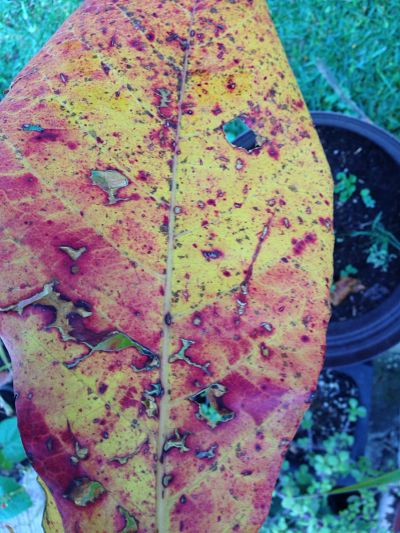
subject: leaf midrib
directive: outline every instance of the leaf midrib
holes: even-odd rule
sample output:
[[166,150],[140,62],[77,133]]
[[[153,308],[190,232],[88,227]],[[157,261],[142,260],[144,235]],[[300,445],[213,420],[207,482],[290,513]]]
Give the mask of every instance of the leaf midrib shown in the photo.
[[169,417],[169,363],[171,331],[171,327],[164,318],[171,312],[172,290],[173,262],[174,247],[176,194],[177,188],[176,180],[179,150],[179,145],[182,116],[182,107],[185,91],[185,87],[187,78],[191,33],[194,22],[197,4],[198,0],[194,0],[187,37],[187,47],[185,51],[178,105],[177,127],[175,139],[175,146],[172,165],[171,178],[171,188],[169,212],[167,259],[163,308],[163,319],[160,370],[160,379],[165,392],[160,402],[159,425],[157,452],[156,488],[157,528],[158,533],[169,533],[169,517],[166,512],[166,506],[162,481],[165,473],[165,463],[161,461],[164,443],[166,439]]

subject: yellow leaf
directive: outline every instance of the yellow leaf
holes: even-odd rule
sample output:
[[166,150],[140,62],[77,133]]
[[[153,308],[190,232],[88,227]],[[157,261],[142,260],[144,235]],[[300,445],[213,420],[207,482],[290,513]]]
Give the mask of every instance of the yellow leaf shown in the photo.
[[332,184],[327,162],[263,0],[175,0],[136,2],[129,0],[87,0],[20,74],[1,104],[0,195],[2,277],[0,281],[0,331],[12,358],[19,424],[26,451],[48,490],[48,506],[44,524],[46,531],[119,532],[257,532],[267,515],[272,491],[283,456],[303,414],[323,363],[332,261]]

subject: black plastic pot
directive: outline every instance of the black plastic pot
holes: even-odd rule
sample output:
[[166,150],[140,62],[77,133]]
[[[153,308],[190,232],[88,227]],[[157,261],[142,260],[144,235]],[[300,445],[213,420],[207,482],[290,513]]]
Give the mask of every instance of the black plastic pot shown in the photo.
[[[377,307],[364,315],[341,322],[331,322],[328,327],[326,362],[327,366],[334,367],[359,363],[380,354],[400,341],[400,278],[396,289]],[[336,131],[341,129],[352,132],[356,135],[367,139],[383,150],[399,169],[399,189],[400,187],[400,142],[391,135],[379,127],[355,118],[332,112],[311,112],[315,126],[333,127]]]

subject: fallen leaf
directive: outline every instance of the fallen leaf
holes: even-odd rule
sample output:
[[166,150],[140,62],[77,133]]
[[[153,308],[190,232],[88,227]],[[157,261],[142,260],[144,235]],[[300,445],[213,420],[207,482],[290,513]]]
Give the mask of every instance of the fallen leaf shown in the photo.
[[[332,262],[332,183],[326,159],[270,18],[264,1],[176,0],[136,2],[125,0],[88,0],[72,16],[18,76],[0,106],[0,198],[2,275],[0,281],[0,331],[12,359],[18,421],[27,454],[46,487],[47,503],[44,525],[46,531],[119,532],[257,532],[266,517],[280,463],[301,419],[323,363]],[[248,149],[227,140],[224,126],[238,116],[251,134]]]
[[332,305],[337,306],[345,300],[347,296],[353,293],[357,293],[362,291],[366,288],[359,279],[348,276],[346,276],[339,279],[334,285],[334,289],[331,293],[331,301]]

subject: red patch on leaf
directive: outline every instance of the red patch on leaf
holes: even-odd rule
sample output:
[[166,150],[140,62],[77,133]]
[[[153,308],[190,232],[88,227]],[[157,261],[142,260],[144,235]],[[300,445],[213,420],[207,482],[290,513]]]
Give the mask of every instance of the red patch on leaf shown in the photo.
[[126,392],[120,401],[120,404],[123,410],[124,410],[130,407],[134,407],[140,403],[135,397],[137,397],[137,389],[133,387],[130,387]]
[[293,246],[293,253],[296,255],[301,255],[305,250],[308,245],[311,244],[315,243],[317,240],[316,234],[312,233],[306,233],[303,238],[299,240],[295,238],[294,237],[291,241]]
[[235,372],[227,376],[223,381],[223,385],[227,388],[227,392],[223,397],[226,407],[235,412],[236,416],[240,416],[240,412],[244,411],[252,417],[257,425],[261,424],[268,416],[280,403],[282,395],[286,392],[286,388],[281,387],[269,381],[268,378],[262,378],[257,382],[251,382],[245,378],[240,374]]
[[212,113],[216,116],[220,114],[221,112],[222,114],[222,110],[219,104],[215,104],[215,106],[211,109]]
[[13,200],[20,199],[28,197],[29,198],[35,197],[40,191],[40,185],[38,179],[32,173],[27,173],[20,176],[2,176],[1,181],[0,190],[3,190],[9,200]]
[[277,145],[273,142],[271,142],[268,147],[267,151],[270,157],[276,160],[280,159],[279,158],[279,150]]
[[130,40],[129,43],[130,46],[138,51],[143,51],[147,48],[146,47],[145,43],[138,38],[137,38]]
[[26,451],[31,462],[37,472],[46,479],[46,483],[49,488],[57,497],[58,504],[61,508],[64,499],[63,495],[76,477],[89,477],[83,469],[81,463],[75,465],[71,461],[71,457],[74,453],[73,440],[70,430],[66,428],[64,432],[66,437],[66,441],[71,441],[71,453],[67,452],[65,444],[62,443],[59,438],[52,433],[43,416],[35,407],[32,400],[18,398],[16,404],[19,426]]

